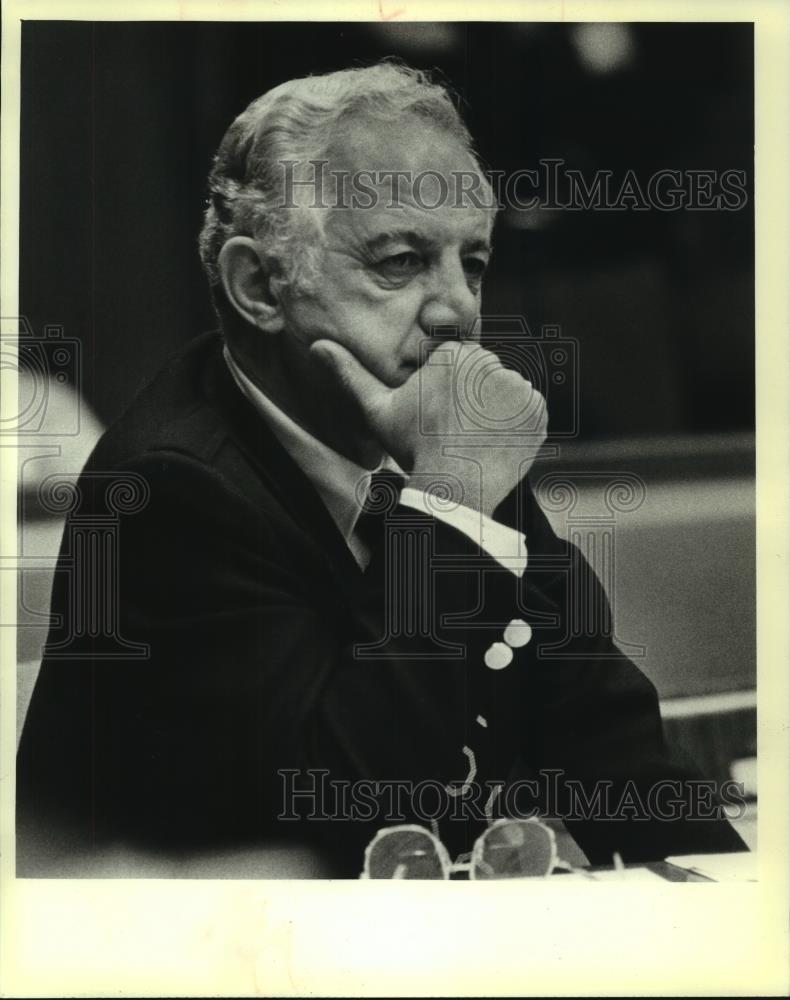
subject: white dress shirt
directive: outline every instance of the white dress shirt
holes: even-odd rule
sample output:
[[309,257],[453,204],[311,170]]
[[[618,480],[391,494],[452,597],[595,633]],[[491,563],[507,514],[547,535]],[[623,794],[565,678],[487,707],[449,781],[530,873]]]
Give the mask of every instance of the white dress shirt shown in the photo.
[[355,530],[368,490],[370,480],[375,472],[385,469],[399,473],[407,482],[400,495],[400,503],[418,510],[446,523],[469,537],[493,558],[520,577],[527,565],[526,541],[523,534],[463,504],[439,504],[437,499],[420,490],[408,486],[408,477],[390,456],[385,456],[376,469],[366,469],[337,452],[306,431],[268,398],[239,367],[226,346],[223,353],[230,372],[242,392],[269,426],[284,448],[312,483],[361,568],[366,568],[370,558],[369,550]]

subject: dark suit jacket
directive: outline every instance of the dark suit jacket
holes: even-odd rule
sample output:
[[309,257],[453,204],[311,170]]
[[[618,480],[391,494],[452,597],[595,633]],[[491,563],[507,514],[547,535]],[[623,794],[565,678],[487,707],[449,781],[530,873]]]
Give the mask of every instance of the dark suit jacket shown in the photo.
[[[531,562],[521,581],[454,529],[408,508],[397,506],[368,569],[362,573],[312,486],[236,387],[223,361],[219,337],[207,334],[176,356],[104,436],[86,466],[66,529],[53,594],[54,622],[17,757],[20,848],[41,829],[81,847],[117,841],[173,849],[285,839],[325,849],[336,874],[358,874],[365,840],[396,813],[353,814],[325,782],[395,781],[459,786],[469,771],[464,745],[474,750],[478,784],[551,770],[557,801],[530,803],[564,810],[572,780],[592,796],[596,782],[610,782],[609,804],[635,791],[645,798],[658,780],[682,781],[685,794],[694,769],[665,746],[654,687],[582,613],[581,628],[568,629],[570,602],[585,592],[584,608],[607,605],[601,586],[579,552],[556,538],[524,481],[502,504],[496,516],[526,533]],[[609,862],[614,849],[631,861],[744,846],[724,820],[647,818],[636,808],[615,819],[571,817],[566,825],[593,862]],[[489,670],[482,657],[513,617],[531,622],[534,637],[504,670]],[[439,824],[451,852],[466,848],[483,823],[465,816]],[[297,800],[316,819],[277,819],[296,807],[283,799],[286,788],[319,789],[327,795]],[[105,620],[90,621],[90,610],[102,606]]]

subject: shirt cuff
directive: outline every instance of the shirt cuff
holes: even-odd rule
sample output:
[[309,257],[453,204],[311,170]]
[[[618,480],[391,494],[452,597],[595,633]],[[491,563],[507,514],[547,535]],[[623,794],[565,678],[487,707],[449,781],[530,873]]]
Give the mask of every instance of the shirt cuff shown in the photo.
[[461,504],[444,510],[440,509],[436,498],[412,487],[404,487],[400,495],[400,503],[429,515],[462,532],[499,563],[520,578],[527,567],[528,555],[525,536],[521,532],[495,521],[483,513]]

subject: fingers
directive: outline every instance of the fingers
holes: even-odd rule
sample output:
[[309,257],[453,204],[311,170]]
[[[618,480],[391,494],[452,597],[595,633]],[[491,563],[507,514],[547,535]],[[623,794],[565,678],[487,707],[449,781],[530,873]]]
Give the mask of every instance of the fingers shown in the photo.
[[343,388],[359,405],[366,416],[371,417],[377,413],[390,393],[390,389],[361,364],[351,352],[337,342],[326,339],[321,339],[312,344],[310,350],[323,363],[332,370]]

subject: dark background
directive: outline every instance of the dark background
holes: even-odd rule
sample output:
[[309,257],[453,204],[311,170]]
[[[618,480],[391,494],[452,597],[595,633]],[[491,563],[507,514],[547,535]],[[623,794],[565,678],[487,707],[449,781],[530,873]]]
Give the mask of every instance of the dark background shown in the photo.
[[658,169],[743,169],[749,176],[749,201],[741,211],[542,212],[525,228],[500,219],[494,264],[485,291],[484,311],[523,313],[533,331],[550,322],[580,342],[581,441],[649,436],[668,441],[685,436],[749,433],[754,423],[753,318],[753,37],[751,24],[636,24],[623,26],[625,49],[604,68],[587,66],[572,24],[290,24],[26,22],[22,33],[21,233],[21,308],[37,333],[52,322],[83,343],[82,391],[103,423],[113,419],[174,348],[215,323],[196,249],[210,159],[229,123],[253,98],[283,80],[398,55],[414,66],[438,69],[464,101],[465,116],[488,167],[510,171],[537,166],[541,157],[561,158],[587,175],[608,168],[620,179],[630,167],[643,183]]

